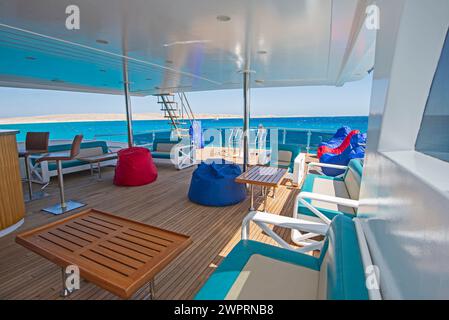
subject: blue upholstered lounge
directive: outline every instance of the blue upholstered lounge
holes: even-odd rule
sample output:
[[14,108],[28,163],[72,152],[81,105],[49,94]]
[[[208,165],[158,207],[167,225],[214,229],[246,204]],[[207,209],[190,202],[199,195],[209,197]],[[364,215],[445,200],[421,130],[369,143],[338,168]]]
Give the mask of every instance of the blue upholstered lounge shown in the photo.
[[[324,195],[333,197],[356,200],[359,199],[360,186],[362,177],[363,169],[362,163],[360,159],[354,159],[349,162],[347,169],[342,177],[331,177],[323,175],[313,174],[307,174],[303,185],[301,191]],[[331,219],[339,214],[343,214],[353,218],[356,214],[356,209],[348,206],[316,200],[312,200],[308,198],[304,198],[306,202],[311,204],[328,218]],[[298,214],[307,216],[316,217],[314,213],[302,203],[298,201]]]
[[328,231],[320,257],[316,257],[269,245],[249,240],[239,242],[210,277],[194,299],[198,300],[247,299],[334,299],[364,300],[369,298],[365,283],[365,276],[354,221],[340,214],[334,218]]

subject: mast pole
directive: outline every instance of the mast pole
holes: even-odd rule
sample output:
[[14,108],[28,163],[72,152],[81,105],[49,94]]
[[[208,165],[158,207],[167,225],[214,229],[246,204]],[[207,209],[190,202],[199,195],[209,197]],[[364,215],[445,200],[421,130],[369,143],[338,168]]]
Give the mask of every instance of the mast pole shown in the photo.
[[249,139],[250,131],[249,133],[250,125],[250,70],[245,70],[241,73],[243,73],[243,99],[244,103],[243,126],[243,140],[244,138],[243,145],[243,172],[247,171],[249,162]]
[[123,77],[125,101],[126,113],[127,130],[128,142],[128,147],[132,147],[134,143],[133,138],[132,117],[132,111],[130,95],[129,86],[128,66],[128,62],[126,58],[124,58],[123,61]]

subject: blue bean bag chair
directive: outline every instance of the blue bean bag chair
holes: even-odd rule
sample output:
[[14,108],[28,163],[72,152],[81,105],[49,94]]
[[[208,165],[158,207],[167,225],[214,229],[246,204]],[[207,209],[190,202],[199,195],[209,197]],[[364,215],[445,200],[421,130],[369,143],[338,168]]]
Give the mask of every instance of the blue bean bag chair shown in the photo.
[[[324,153],[320,159],[320,162],[323,163],[347,166],[352,159],[360,158],[364,158],[365,154],[366,134],[357,134],[352,137],[349,145],[341,154],[337,155],[330,153]],[[342,174],[346,171],[337,169],[323,167],[322,170],[325,175],[330,176],[337,176]]]
[[195,203],[207,206],[215,206],[217,207],[233,205],[242,202],[246,197],[246,192],[244,184],[237,184],[234,179],[242,173],[240,167],[234,164],[217,164],[214,162],[210,164],[203,163],[199,164],[197,169],[193,172],[190,186],[188,194],[189,199]]
[[322,142],[319,146],[325,146],[332,149],[340,146],[348,134],[352,131],[350,127],[346,126],[344,126],[339,129],[338,129],[334,135],[330,140],[326,142]]

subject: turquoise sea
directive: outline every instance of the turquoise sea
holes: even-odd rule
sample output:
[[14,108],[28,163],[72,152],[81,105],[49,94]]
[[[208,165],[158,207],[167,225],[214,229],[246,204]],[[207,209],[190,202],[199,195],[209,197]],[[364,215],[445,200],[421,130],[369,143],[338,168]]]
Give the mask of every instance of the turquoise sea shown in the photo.
[[[94,122],[80,122],[17,124],[0,125],[0,129],[19,129],[18,141],[24,141],[26,132],[31,131],[50,131],[50,139],[71,139],[76,134],[83,134],[86,139],[109,140],[122,141],[126,141],[126,123],[123,121],[98,121]],[[334,132],[339,128],[345,125],[363,132],[367,132],[368,121],[368,117],[362,116],[355,116],[351,117],[294,117],[252,118],[250,126],[255,128],[261,124],[267,128],[271,128],[299,130],[304,130],[311,129],[315,131]],[[148,133],[154,131],[166,131],[171,128],[166,120],[139,120],[133,122],[133,129],[135,134],[144,133]],[[202,128],[223,128],[242,127],[242,119],[213,119],[201,120]]]

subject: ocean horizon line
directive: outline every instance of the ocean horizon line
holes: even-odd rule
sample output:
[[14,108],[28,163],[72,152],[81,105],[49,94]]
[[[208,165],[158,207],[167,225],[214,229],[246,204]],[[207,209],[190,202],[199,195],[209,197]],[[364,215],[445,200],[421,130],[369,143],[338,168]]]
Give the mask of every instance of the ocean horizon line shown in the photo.
[[[94,122],[116,122],[126,121],[125,114],[105,113],[97,113],[93,114],[69,114],[43,115],[20,117],[14,117],[0,118],[0,125],[28,124],[61,123]],[[359,117],[366,117],[369,115],[252,115],[251,119],[264,119],[275,118],[279,119],[298,118],[336,118]],[[215,120],[238,119],[242,119],[244,115],[228,114],[198,114],[194,116],[196,120]],[[160,121],[167,120],[161,114],[153,113],[137,113],[133,115],[133,121]]]

